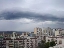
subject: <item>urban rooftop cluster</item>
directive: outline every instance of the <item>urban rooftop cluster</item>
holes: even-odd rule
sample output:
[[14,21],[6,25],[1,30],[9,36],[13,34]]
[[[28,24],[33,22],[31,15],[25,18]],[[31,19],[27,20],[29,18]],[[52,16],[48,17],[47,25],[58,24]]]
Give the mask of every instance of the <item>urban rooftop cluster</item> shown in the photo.
[[54,29],[56,28],[52,29],[49,27],[45,28],[41,28],[37,27],[35,29],[34,27],[34,32],[21,32],[23,33],[15,32],[10,33],[8,32],[9,33],[4,32],[0,33],[0,48],[39,48],[39,43],[41,43],[41,41],[49,42],[54,41],[56,45],[48,48],[63,48],[64,46],[64,29],[58,28]]

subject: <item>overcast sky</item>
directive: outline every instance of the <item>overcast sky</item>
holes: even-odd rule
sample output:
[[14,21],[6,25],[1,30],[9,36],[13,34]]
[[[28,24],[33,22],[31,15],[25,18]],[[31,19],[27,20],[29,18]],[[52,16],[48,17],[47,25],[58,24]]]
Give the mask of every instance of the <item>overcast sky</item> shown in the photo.
[[64,0],[0,0],[0,31],[34,31],[35,26],[36,27],[40,27],[43,28],[44,27],[59,28],[64,28]]

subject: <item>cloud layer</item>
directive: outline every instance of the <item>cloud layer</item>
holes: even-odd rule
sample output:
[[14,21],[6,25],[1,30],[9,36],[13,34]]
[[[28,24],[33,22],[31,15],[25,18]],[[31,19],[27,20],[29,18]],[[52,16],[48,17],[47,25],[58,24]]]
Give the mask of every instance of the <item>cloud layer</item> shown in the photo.
[[42,27],[40,28],[44,27],[59,28],[64,28],[64,4],[63,6],[64,2],[63,4],[64,1],[62,0],[5,0],[7,1],[3,0],[0,0],[0,29],[1,31],[5,30],[3,31],[9,30],[9,31],[13,30],[14,32],[14,30],[19,31],[34,31],[32,30],[36,27]]
[[29,12],[24,12],[20,11],[22,12],[16,11],[17,12],[10,11],[6,11],[8,12],[4,12],[0,14],[0,20],[4,20],[2,19],[8,20],[12,20],[16,19],[25,18],[37,20],[42,21],[59,21],[64,22],[64,18],[59,18],[53,15],[49,14],[40,14]]

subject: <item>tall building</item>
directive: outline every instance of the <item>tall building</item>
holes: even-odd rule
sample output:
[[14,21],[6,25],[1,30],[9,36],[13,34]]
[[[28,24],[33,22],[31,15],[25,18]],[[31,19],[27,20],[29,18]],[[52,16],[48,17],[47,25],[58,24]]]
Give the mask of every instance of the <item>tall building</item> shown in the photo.
[[27,47],[25,48],[37,48],[38,44],[37,39],[36,37],[27,37]]
[[45,40],[45,36],[43,35],[42,28],[37,27],[35,28],[34,29],[34,34],[35,34],[38,41],[38,44],[41,40]]
[[43,28],[42,33],[43,31],[43,35],[48,36],[52,36],[53,34],[53,33],[52,29],[48,27],[49,28]]
[[36,34],[36,36],[41,36],[42,34],[42,28],[37,27],[35,28],[34,29],[34,34]]

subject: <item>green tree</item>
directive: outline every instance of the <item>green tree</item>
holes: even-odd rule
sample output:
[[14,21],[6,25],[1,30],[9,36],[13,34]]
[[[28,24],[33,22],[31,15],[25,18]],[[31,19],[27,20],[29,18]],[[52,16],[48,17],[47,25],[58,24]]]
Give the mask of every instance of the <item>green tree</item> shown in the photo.
[[51,41],[50,43],[50,47],[52,47],[56,45],[55,42],[56,41]]
[[39,42],[39,46],[38,44],[39,48],[47,48],[52,47],[56,45],[55,42],[56,41],[50,41],[52,42],[48,41],[50,42],[46,42],[42,40],[40,44]]
[[48,43],[45,43],[44,47],[45,45],[45,48],[49,48],[50,46],[50,42],[46,42]]
[[45,44],[45,40],[44,42],[43,40],[38,44],[39,48],[44,48]]

